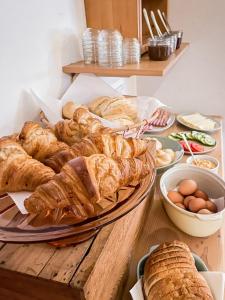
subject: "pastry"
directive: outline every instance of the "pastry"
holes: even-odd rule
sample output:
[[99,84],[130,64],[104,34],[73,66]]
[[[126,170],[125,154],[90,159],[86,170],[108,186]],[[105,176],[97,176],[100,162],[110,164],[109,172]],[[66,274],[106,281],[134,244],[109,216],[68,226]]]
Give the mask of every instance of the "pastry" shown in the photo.
[[119,122],[120,121],[119,125],[128,125],[133,124],[138,121],[136,102],[135,99],[131,98],[127,98],[123,96],[115,97],[110,97],[104,96],[96,99],[89,104],[89,107],[90,111],[103,118],[110,120]]
[[76,207],[78,211],[82,211],[89,216],[95,215],[96,206],[101,199],[110,195],[117,191],[121,187],[127,185],[134,181],[139,181],[152,171],[149,166],[138,159],[133,158],[129,159],[120,159],[114,160],[102,154],[98,155],[93,155],[89,157],[79,157],[72,160],[65,164],[60,173],[56,175],[47,183],[39,186],[32,195],[25,200],[25,206],[28,212],[33,213],[41,213],[41,212],[58,208],[63,208],[72,205]]
[[150,300],[152,299],[163,300],[172,299],[176,300],[190,299],[213,300],[213,297],[205,279],[200,274],[196,269],[193,257],[187,245],[179,241],[173,241],[161,245],[154,251],[150,255],[145,264],[143,281],[144,285],[144,291],[146,299]]
[[49,181],[55,174],[52,169],[51,169],[28,155],[21,146],[21,145],[11,138],[6,137],[0,139],[0,194],[8,192],[28,191],[32,191],[38,186]]
[[143,154],[147,149],[149,145],[149,141],[145,140],[130,138],[125,138],[121,135],[117,134],[109,134],[105,134],[97,135],[91,135],[85,138],[71,146],[71,150],[66,150],[58,152],[47,159],[45,163],[58,173],[61,169],[65,163],[73,158],[80,156],[90,156],[94,154],[104,154],[108,157],[113,158],[132,158],[137,157]]
[[112,130],[109,128],[107,128],[103,126],[101,122],[97,119],[89,112],[87,108],[81,107],[79,107],[79,108],[75,110],[72,120],[67,120],[59,121],[55,126],[55,133],[58,139],[68,144],[68,145],[72,145],[77,142],[78,142],[84,137],[89,134],[98,133],[109,132]]
[[37,123],[30,121],[25,123],[19,136],[19,141],[23,148],[27,153],[28,154],[34,158],[42,162],[49,156],[50,156],[59,151],[64,150],[69,150],[69,146],[66,144],[62,142],[58,141],[54,133],[51,129],[47,129],[43,128]]
[[73,118],[73,115],[75,111],[80,105],[76,105],[74,102],[70,101],[68,102],[63,106],[62,111],[62,115],[64,118],[71,119]]

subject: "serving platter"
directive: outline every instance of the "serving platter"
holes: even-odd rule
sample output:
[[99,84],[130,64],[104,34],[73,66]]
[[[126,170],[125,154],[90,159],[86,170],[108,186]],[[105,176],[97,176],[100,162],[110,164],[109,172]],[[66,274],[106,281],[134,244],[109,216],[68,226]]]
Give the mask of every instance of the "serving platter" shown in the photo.
[[[215,145],[216,146],[208,146],[204,145],[198,141],[196,140],[189,140],[189,142],[193,142],[204,147],[204,151],[198,152],[194,152],[194,155],[197,155],[206,154],[216,149],[217,145],[217,141]],[[189,131],[181,131],[177,133],[181,134],[187,134],[191,132]],[[184,149],[184,154],[189,155],[191,155],[189,151],[185,151]],[[178,142],[179,144],[179,139]]]
[[217,131],[221,129],[221,125],[220,122],[219,122],[214,118],[210,116],[202,114],[201,115],[214,121],[216,125],[215,125],[214,129],[210,130],[203,130],[197,127],[193,126],[191,126],[186,123],[182,120],[182,117],[185,116],[190,115],[195,113],[182,113],[178,115],[177,115],[176,119],[179,123],[187,128],[192,129],[190,130],[195,130],[207,133],[212,133]]
[[175,160],[173,161],[169,164],[165,166],[157,167],[156,167],[158,175],[164,172],[178,163],[182,158],[184,154],[184,151],[181,145],[177,142],[166,137],[154,135],[149,135],[147,132],[146,134],[145,132],[144,137],[148,137],[156,139],[162,144],[162,148],[165,149],[171,149],[175,152],[176,156]]
[[154,159],[148,150],[141,158],[151,166],[152,172],[139,183],[134,184],[122,188],[110,198],[105,199],[107,205],[106,209],[97,216],[78,223],[74,224],[70,212],[67,212],[60,210],[53,217],[50,212],[45,218],[38,216],[28,214],[26,215],[22,215],[10,197],[6,195],[0,198],[0,241],[4,242],[19,243],[53,242],[58,247],[61,243],[61,239],[63,244],[71,243],[75,244],[83,241],[98,233],[99,229],[108,224],[114,222],[128,213],[138,206],[142,201],[148,197],[149,201],[152,201],[154,189],[154,185],[156,174]]

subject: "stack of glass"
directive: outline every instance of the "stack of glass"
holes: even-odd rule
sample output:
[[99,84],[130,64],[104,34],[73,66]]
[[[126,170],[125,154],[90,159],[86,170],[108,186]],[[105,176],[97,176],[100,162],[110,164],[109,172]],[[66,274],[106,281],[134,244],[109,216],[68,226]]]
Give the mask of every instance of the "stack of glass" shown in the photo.
[[124,64],[136,64],[140,62],[140,45],[139,41],[135,38],[125,38],[123,42],[123,52]]
[[115,30],[101,30],[101,31],[98,36],[97,41],[97,42],[98,64],[103,67],[119,67],[123,66],[123,38],[119,31]]
[[82,39],[83,54],[84,58],[84,63],[87,64],[97,63],[98,59],[97,54],[97,39],[100,31],[96,29],[88,28],[87,28],[83,34]]

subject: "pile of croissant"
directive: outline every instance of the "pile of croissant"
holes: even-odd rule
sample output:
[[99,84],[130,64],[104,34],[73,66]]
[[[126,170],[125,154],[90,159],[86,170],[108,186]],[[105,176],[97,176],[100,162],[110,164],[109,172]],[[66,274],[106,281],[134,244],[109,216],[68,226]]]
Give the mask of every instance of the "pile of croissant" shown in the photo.
[[138,157],[145,153],[149,145],[149,141],[131,138],[125,138],[119,134],[112,133],[110,128],[103,127],[102,123],[91,115],[88,109],[79,106],[75,111],[72,119],[58,121],[53,128],[44,128],[38,123],[30,121],[26,122],[18,135],[4,137],[0,139],[0,194],[9,192],[28,191],[33,193],[23,202],[29,213],[37,214],[64,209],[72,208],[74,216],[78,221],[97,215],[102,200],[116,192],[123,186],[127,186],[135,182],[139,182],[146,176],[152,172],[152,167],[142,161]]

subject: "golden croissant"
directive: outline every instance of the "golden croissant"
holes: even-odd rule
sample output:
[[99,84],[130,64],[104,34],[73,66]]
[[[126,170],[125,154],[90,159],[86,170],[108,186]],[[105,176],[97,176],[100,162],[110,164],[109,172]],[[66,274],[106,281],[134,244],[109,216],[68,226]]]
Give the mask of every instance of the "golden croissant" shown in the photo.
[[152,171],[149,166],[138,159],[133,158],[129,159],[120,159],[114,160],[102,154],[99,155],[93,155],[89,157],[79,157],[69,161],[62,169],[60,173],[56,175],[47,183],[39,186],[31,196],[25,200],[25,206],[28,212],[33,213],[40,213],[44,211],[73,206],[76,208],[78,216],[82,212],[88,216],[93,216],[96,212],[96,206],[101,199],[110,195],[117,191],[120,187],[129,185],[132,181],[139,181]]
[[7,192],[28,191],[32,191],[38,186],[49,181],[55,174],[53,170],[34,159],[32,159],[16,141],[10,138],[5,137],[0,139],[0,194]]
[[72,120],[63,120],[58,122],[55,126],[55,133],[57,138],[62,141],[68,144],[68,145],[72,145],[77,142],[78,142],[84,137],[90,134],[100,134],[105,132],[109,132],[112,130],[109,128],[107,128],[103,126],[101,122],[90,113],[87,108],[81,107],[79,107],[79,108],[75,110]]
[[30,121],[25,123],[19,136],[19,139],[20,143],[25,151],[31,156],[36,159],[42,162],[46,159],[46,157],[50,156],[61,150],[69,150],[69,146],[66,144],[62,142],[58,141],[54,133],[51,129],[47,129],[43,128],[37,123]]
[[114,158],[132,158],[137,157],[141,155],[146,151],[149,144],[148,140],[143,140],[132,138],[125,138],[121,135],[117,134],[103,134],[99,135],[94,135],[83,138],[80,142],[78,142],[71,146],[71,150],[60,151],[45,160],[45,164],[51,167],[57,174],[61,169],[65,163],[74,158],[80,156],[90,156],[94,154],[104,154],[108,157]]

